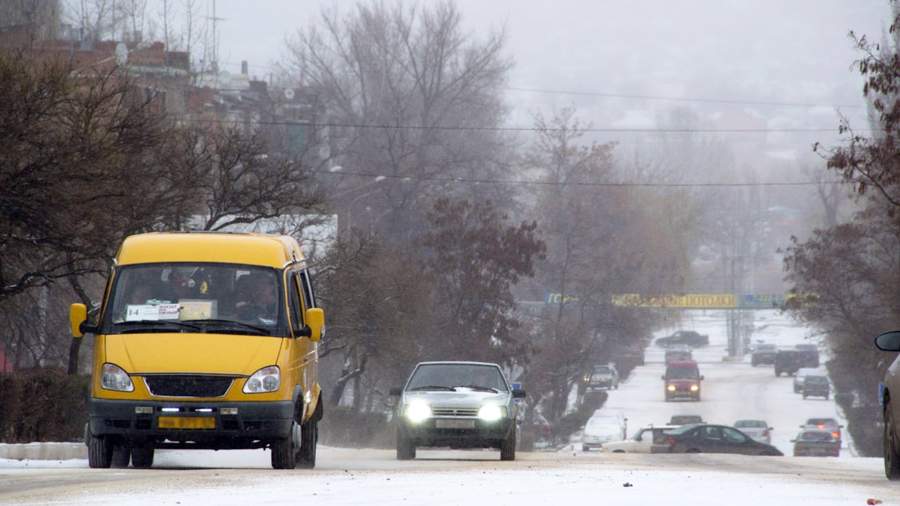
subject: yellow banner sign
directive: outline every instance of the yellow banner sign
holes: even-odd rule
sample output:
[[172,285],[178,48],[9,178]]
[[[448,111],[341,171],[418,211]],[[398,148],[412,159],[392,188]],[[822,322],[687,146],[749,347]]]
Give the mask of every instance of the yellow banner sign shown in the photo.
[[693,308],[716,309],[732,309],[738,307],[737,298],[734,294],[675,294],[652,296],[645,296],[638,294],[629,294],[613,295],[612,300],[613,304],[618,306],[658,308]]

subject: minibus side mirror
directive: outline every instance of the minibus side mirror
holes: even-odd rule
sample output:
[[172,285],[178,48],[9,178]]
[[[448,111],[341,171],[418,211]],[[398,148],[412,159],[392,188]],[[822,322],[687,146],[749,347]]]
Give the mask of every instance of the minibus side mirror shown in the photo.
[[305,313],[305,320],[308,331],[307,335],[312,342],[317,342],[322,338],[325,322],[324,310],[320,308],[308,308]]
[[401,395],[403,390],[399,387],[394,387],[389,389],[389,395],[393,397],[397,397]]
[[522,399],[526,397],[526,393],[525,390],[521,389],[517,389],[512,391],[512,397],[515,399]]
[[84,336],[84,332],[82,330],[82,325],[87,321],[87,309],[85,305],[80,303],[71,304],[69,315],[71,335],[75,338],[80,338]]

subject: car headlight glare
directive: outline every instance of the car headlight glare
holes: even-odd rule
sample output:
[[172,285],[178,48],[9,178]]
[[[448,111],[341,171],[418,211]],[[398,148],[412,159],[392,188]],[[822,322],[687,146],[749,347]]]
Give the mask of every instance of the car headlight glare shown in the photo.
[[432,411],[430,406],[425,401],[419,400],[412,400],[406,407],[404,413],[406,417],[411,423],[418,424],[432,417]]
[[105,363],[102,368],[101,383],[101,388],[108,390],[124,392],[130,392],[134,391],[134,386],[128,374],[121,368],[113,364]]
[[494,422],[504,417],[504,409],[497,405],[488,404],[481,407],[478,412],[478,418],[484,421],[489,422]]
[[690,389],[692,392],[696,392],[699,391],[699,386],[695,384],[693,385],[691,385]]
[[668,384],[670,385],[667,385],[667,390],[671,392],[677,391],[676,390],[676,386],[672,384]]
[[257,371],[246,380],[243,388],[243,392],[249,394],[272,392],[277,391],[280,386],[280,369],[276,366],[268,366]]

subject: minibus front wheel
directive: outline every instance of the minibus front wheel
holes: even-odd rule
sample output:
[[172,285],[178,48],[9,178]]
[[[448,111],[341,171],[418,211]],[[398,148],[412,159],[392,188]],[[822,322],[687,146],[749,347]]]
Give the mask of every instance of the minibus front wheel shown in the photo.
[[108,437],[96,436],[92,434],[88,434],[89,468],[110,468],[112,463],[113,445]]

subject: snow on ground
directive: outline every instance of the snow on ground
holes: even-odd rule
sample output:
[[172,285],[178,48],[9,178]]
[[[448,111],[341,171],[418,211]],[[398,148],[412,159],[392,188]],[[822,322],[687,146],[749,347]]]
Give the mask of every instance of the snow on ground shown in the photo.
[[[694,311],[688,313],[682,325],[675,328],[661,329],[654,337],[659,337],[680,329],[693,330],[710,336],[710,346],[693,350],[703,377],[701,402],[683,401],[665,402],[661,376],[665,373],[664,349],[651,344],[645,355],[646,365],[635,369],[618,390],[612,390],[603,411],[622,411],[628,419],[629,435],[639,427],[665,424],[673,414],[699,414],[706,422],[730,425],[739,419],[764,419],[775,429],[772,433],[772,443],[788,456],[792,454],[791,440],[799,431],[799,426],[811,417],[833,417],[846,425],[833,401],[816,398],[804,400],[800,394],[793,393],[793,378],[785,376],[776,379],[772,366],[751,367],[748,355],[743,362],[725,362],[726,350],[726,336],[725,315],[723,311]],[[787,347],[801,342],[813,332],[786,315],[774,311],[758,311],[753,338]],[[845,457],[852,453],[846,448],[850,435],[844,429]]]

